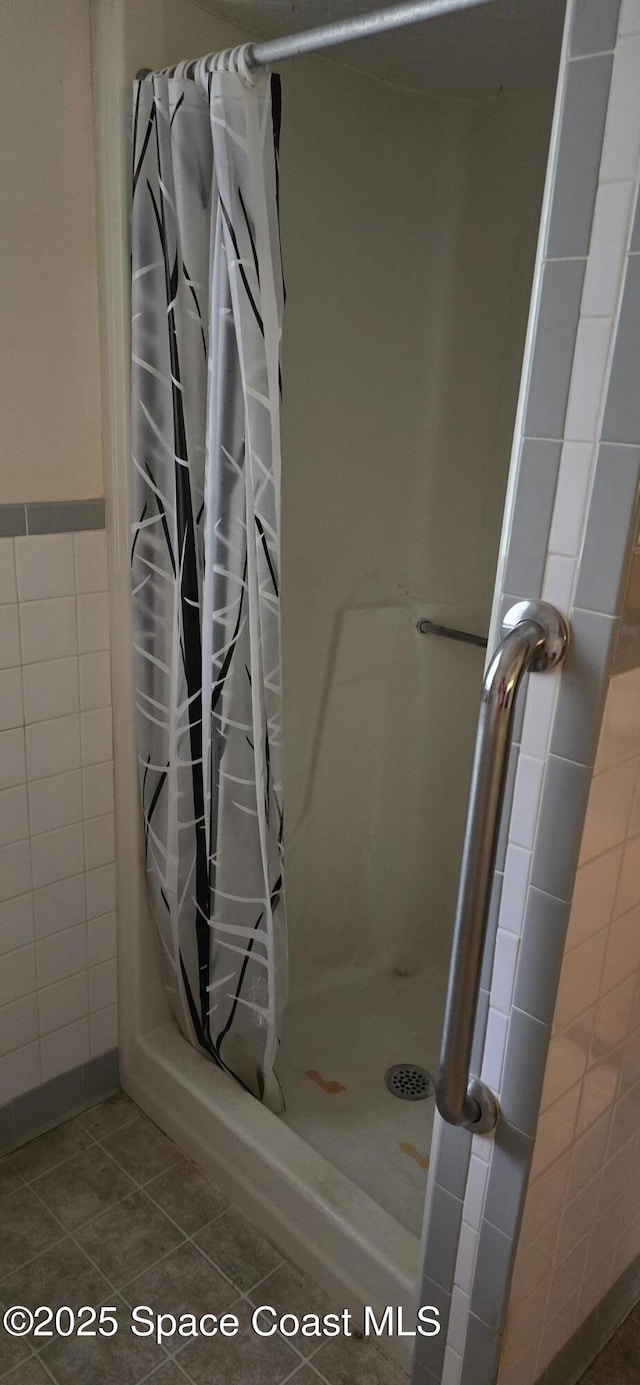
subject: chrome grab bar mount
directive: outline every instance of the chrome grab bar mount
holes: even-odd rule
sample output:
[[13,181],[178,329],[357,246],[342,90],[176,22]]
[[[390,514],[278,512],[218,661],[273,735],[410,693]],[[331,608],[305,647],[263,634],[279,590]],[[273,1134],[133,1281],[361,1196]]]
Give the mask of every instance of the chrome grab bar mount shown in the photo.
[[565,618],[553,606],[541,601],[520,601],[505,614],[502,629],[503,639],[486,669],[482,691],[464,836],[435,1100],[441,1116],[450,1123],[484,1135],[496,1126],[499,1114],[498,1101],[487,1085],[471,1074],[470,1067],[478,997],[507,766],[516,697],[525,673],[540,673],[558,667],[566,652],[570,632]]

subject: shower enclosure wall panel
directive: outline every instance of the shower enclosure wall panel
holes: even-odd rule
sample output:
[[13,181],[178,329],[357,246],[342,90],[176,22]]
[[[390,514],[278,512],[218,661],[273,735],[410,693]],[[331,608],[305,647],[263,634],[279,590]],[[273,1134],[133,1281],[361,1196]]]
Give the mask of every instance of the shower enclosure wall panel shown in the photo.
[[[394,89],[331,62],[308,59],[283,66],[282,233],[288,298],[284,347],[283,636],[286,749],[287,873],[293,1003],[332,979],[365,985],[393,969],[431,972],[446,953],[482,661],[479,651],[418,635],[414,625],[422,615],[484,633],[488,623],[553,96],[535,91],[447,101]],[[104,349],[105,444],[111,524],[122,1080],[144,1109],[244,1205],[257,1222],[346,1306],[414,1302],[419,1223],[409,1231],[335,1167],[188,1046],[173,1025],[159,979],[142,869],[130,651],[127,426],[129,91],[134,71],[239,42],[246,36],[189,0],[100,0],[92,6]],[[388,1338],[384,1348],[408,1359],[411,1347]]]

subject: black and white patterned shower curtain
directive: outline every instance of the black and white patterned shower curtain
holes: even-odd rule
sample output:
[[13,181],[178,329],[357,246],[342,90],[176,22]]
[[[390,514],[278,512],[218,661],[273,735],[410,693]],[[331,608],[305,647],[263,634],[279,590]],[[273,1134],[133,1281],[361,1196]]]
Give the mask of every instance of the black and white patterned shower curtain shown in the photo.
[[184,76],[157,76],[135,83],[132,230],[132,424],[133,492],[132,578],[138,744],[148,880],[167,992],[184,1035],[275,1111],[282,1107],[273,1069],[286,990],[287,958],[282,875],[281,717],[279,607],[280,353],[283,294],[277,207],[279,80],[261,74],[251,89],[233,72],[211,72],[201,84]]

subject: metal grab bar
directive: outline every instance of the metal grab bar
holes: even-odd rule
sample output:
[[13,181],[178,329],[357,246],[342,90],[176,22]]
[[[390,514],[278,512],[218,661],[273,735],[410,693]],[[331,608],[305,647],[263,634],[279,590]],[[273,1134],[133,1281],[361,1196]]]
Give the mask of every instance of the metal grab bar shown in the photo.
[[417,629],[420,633],[436,635],[455,641],[469,643],[486,649],[488,642],[486,638],[477,634],[438,624],[428,619],[422,619],[417,622]]
[[507,613],[502,624],[503,638],[487,669],[482,691],[464,836],[435,1100],[441,1116],[448,1122],[482,1135],[494,1129],[499,1115],[498,1102],[490,1089],[470,1072],[475,1019],[505,781],[515,699],[524,674],[556,668],[565,655],[569,634],[567,622],[553,606],[540,601],[516,603]]

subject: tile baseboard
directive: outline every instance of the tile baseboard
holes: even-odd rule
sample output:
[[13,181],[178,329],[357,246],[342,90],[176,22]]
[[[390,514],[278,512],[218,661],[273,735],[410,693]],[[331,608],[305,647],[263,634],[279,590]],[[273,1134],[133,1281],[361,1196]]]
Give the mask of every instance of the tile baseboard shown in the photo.
[[118,1049],[113,1049],[53,1079],[18,1096],[0,1108],[0,1155],[8,1153],[22,1144],[94,1104],[105,1099],[119,1090]]

